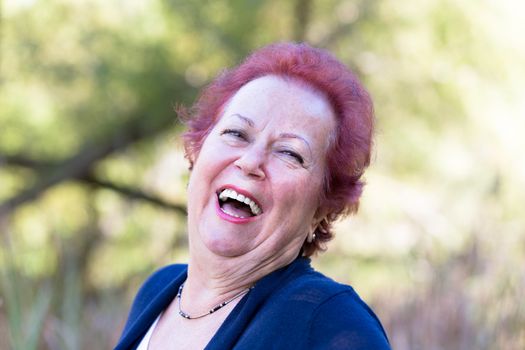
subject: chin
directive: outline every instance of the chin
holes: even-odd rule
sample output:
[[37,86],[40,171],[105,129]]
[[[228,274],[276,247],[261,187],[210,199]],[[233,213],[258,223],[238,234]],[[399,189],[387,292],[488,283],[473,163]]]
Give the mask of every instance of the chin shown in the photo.
[[203,241],[205,246],[208,250],[216,255],[226,257],[235,257],[240,256],[248,252],[249,249],[241,244],[238,239],[231,238],[226,235],[218,235],[203,237]]

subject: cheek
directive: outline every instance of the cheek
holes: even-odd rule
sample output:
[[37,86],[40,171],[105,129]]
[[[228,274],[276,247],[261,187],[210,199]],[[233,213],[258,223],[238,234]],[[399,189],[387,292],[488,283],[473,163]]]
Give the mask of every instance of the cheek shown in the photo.
[[198,177],[198,172],[192,172],[188,186],[187,191],[187,203],[188,215],[191,217],[199,207],[203,207],[201,204],[205,196],[205,192],[203,187],[203,183],[204,183],[203,179]]
[[[221,154],[220,147],[204,144],[194,161],[192,177],[205,178],[211,176],[221,165],[226,159],[220,156]],[[224,155],[224,151],[222,154]]]
[[[318,181],[310,176],[299,179],[295,178],[294,181],[285,181],[280,183],[277,189],[278,195],[276,199],[280,202],[281,210],[286,213],[294,212],[296,219],[313,216],[318,206],[318,196],[320,188]],[[292,211],[289,210],[293,207]]]
[[193,170],[191,171],[188,189],[188,197],[193,199],[200,198],[203,196],[207,196],[209,191],[212,190],[213,181],[233,162],[235,154],[230,151],[226,151],[221,143],[216,142],[212,139],[209,139],[202,147],[193,165]]

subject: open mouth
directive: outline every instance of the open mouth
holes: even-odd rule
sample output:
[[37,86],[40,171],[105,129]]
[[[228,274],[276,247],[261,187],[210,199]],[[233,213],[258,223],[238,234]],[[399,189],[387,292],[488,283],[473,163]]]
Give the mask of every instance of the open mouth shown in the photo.
[[262,210],[258,204],[251,198],[239,193],[234,190],[229,188],[221,189],[217,194],[218,196],[220,209],[225,213],[234,217],[241,218],[245,218],[257,216],[261,214]]

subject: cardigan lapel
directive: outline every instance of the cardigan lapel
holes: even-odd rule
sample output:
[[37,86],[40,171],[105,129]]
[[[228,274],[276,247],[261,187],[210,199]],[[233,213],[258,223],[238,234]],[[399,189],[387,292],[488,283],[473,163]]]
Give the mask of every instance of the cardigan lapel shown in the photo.
[[235,307],[205,348],[205,350],[216,350],[233,349],[235,345],[259,310],[267,300],[271,298],[272,293],[273,293],[286,283],[310,269],[310,259],[299,257],[289,265],[275,271],[261,279],[255,286]]
[[[275,291],[295,277],[306,271],[311,269],[309,259],[299,257],[291,264],[273,272],[259,281],[256,285],[235,307],[205,348],[207,350],[217,350],[232,349],[259,310]],[[121,350],[136,349],[141,340],[151,325],[161,312],[165,310],[176,295],[180,286],[186,278],[188,269],[184,269],[169,282],[143,309],[139,315],[132,321],[130,325],[126,325],[126,329],[114,350]]]

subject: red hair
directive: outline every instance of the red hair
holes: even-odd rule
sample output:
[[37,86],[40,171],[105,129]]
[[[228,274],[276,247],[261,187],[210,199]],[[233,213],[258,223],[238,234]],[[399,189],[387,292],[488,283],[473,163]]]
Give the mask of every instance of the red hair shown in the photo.
[[331,226],[337,218],[357,212],[364,182],[360,179],[370,162],[374,124],[373,104],[369,95],[356,76],[350,70],[327,51],[312,47],[304,43],[275,43],[257,50],[236,68],[224,71],[204,89],[191,110],[182,109],[178,111],[189,128],[183,135],[186,156],[190,162],[190,170],[206,137],[216,123],[225,105],[240,88],[249,82],[263,76],[272,75],[290,78],[302,83],[325,96],[331,105],[335,114],[337,126],[334,136],[326,155],[327,165],[322,193],[320,194],[318,212],[323,218],[315,232],[315,240],[311,243],[304,242],[303,251],[304,256],[310,256],[317,251],[325,249],[325,243],[333,237]]

